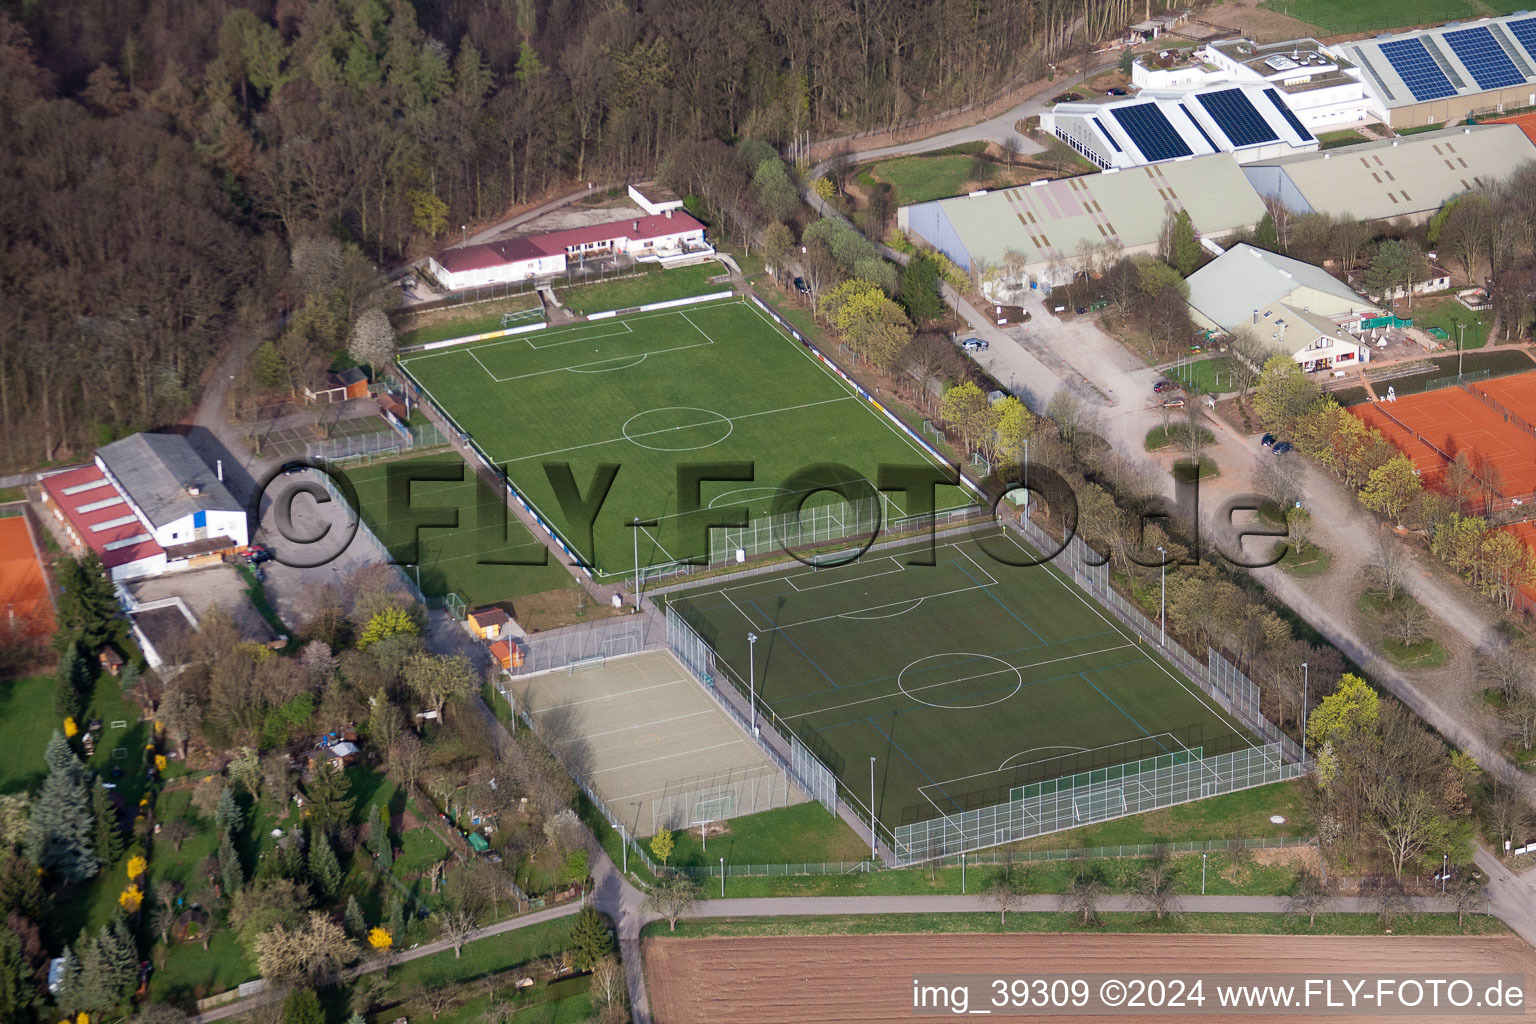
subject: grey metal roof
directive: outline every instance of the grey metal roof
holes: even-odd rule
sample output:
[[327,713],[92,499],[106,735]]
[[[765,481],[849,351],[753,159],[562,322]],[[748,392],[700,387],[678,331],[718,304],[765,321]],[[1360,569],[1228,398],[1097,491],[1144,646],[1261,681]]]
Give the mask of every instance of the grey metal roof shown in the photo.
[[1189,305],[1226,331],[1250,319],[1254,310],[1261,310],[1273,303],[1283,301],[1300,311],[1306,309],[1325,315],[1378,308],[1319,267],[1243,243],[1234,247],[1189,277]]
[[1156,243],[1168,213],[1187,209],[1198,232],[1213,237],[1258,223],[1265,209],[1231,155],[1225,153],[1020,186],[986,193],[937,201],[971,255],[1002,266],[1011,250],[1022,254],[1025,266],[1073,257],[1083,240],[1098,245],[1114,239],[1122,248]]
[[1400,216],[1438,209],[1447,199],[1492,181],[1504,178],[1522,164],[1536,158],[1536,148],[1518,125],[1508,124],[1482,124],[1444,129],[1306,154],[1256,161],[1243,165],[1243,171],[1257,183],[1262,168],[1280,168],[1313,210],[1336,215],[1350,214],[1365,220]]
[[[243,510],[214,472],[195,451],[184,436],[172,434],[138,433],[99,448],[97,455],[130,498],[157,528],[201,510],[238,511]],[[200,490],[196,495],[189,492],[189,486]]]

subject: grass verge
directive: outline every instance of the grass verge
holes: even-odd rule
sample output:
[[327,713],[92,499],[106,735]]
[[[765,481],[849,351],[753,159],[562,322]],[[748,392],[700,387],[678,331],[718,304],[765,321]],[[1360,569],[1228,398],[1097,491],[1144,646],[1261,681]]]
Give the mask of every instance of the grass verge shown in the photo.
[[636,275],[614,280],[557,289],[560,302],[575,314],[584,315],[602,311],[628,308],[650,303],[704,294],[729,288],[729,282],[711,284],[707,279],[727,273],[725,268],[717,262],[712,261],[698,265],[665,270],[647,263],[644,271]]
[[[1315,923],[1281,914],[1245,913],[1214,913],[1184,914],[1156,920],[1145,914],[1122,912],[1100,914],[1101,926],[1082,926],[1080,916],[1068,913],[1010,912],[1005,926],[997,913],[843,915],[755,918],[692,919],[680,921],[675,931],[669,931],[665,920],[646,925],[642,936],[653,938],[794,935],[838,935],[974,933],[1137,932],[1209,934],[1298,934],[1381,935],[1386,932],[1372,914],[1319,914]],[[1391,934],[1432,935],[1493,935],[1507,933],[1507,928],[1493,916],[1471,916],[1459,927],[1453,914],[1415,914],[1396,919]]]
[[700,866],[717,863],[722,856],[727,864],[767,864],[854,861],[868,859],[868,847],[846,823],[830,814],[820,803],[811,801],[795,806],[734,818],[723,823],[728,830],[727,834],[709,837],[707,851],[693,832],[680,830],[673,833],[675,845],[669,863],[674,866]]

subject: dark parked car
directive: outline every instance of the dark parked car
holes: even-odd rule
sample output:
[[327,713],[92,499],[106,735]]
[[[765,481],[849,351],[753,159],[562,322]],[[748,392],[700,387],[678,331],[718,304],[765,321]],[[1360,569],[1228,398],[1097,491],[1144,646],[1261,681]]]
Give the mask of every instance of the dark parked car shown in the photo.
[[1160,394],[1177,389],[1180,386],[1175,381],[1164,379],[1158,381],[1154,386],[1154,392]]
[[809,294],[810,290],[803,278],[796,277],[793,283],[796,291],[802,294]]
[[1075,308],[1075,313],[1078,315],[1082,315],[1087,314],[1088,310],[1086,306],[1079,306]]
[[1294,450],[1294,446],[1289,442],[1282,441],[1274,444],[1272,450],[1275,455],[1284,455]]
[[1265,433],[1261,439],[1261,446],[1267,448],[1271,447],[1277,441],[1273,434],[1269,433]]
[[1128,91],[1123,88],[1112,88],[1106,91],[1106,95],[1113,96],[1125,96],[1129,95]]

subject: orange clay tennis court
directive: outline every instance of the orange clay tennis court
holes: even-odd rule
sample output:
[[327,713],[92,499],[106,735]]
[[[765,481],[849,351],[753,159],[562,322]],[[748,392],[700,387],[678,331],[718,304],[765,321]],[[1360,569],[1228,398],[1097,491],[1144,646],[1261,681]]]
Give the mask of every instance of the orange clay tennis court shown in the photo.
[[[1427,484],[1436,484],[1443,476],[1446,459],[1464,451],[1474,454],[1479,473],[1492,470],[1500,496],[1524,496],[1536,491],[1536,437],[1512,423],[1481,398],[1460,387],[1449,387],[1351,409],[1368,424],[1377,428],[1413,461]],[[1484,390],[1528,421],[1536,419],[1536,372],[1476,383],[1473,387]]]
[[25,519],[19,515],[0,519],[0,619],[30,624],[37,636],[51,633],[54,627],[53,608],[48,594],[46,580]]

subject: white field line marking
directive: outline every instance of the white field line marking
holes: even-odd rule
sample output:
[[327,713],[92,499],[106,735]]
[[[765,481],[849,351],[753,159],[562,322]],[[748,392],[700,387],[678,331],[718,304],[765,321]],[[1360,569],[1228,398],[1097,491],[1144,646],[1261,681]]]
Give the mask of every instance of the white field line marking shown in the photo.
[[813,577],[822,574],[815,572],[804,572],[782,577],[796,592],[805,593],[829,587],[861,582],[887,575],[908,571],[906,567],[893,556],[885,556],[882,560],[889,560],[895,565],[895,569],[885,569],[879,572],[871,572],[865,575],[831,580],[811,586],[801,587],[794,580],[808,576]]
[[[1071,593],[1114,632],[1135,644],[1135,640],[1124,632],[1117,620],[1113,620],[1086,598],[1079,588],[1069,580],[1057,569],[1047,563],[1045,567],[1062,586]],[[1225,720],[1225,714],[1204,691],[1193,690],[1177,676],[1150,654],[1146,654],[1147,660],[1161,670],[1170,679],[1198,702],[1213,712],[1219,720]],[[1011,531],[1005,531],[1004,535],[1024,554],[1030,554],[1018,541]],[[1245,738],[1241,732],[1229,725],[1229,729],[1240,739]]]
[[1131,643],[1089,652],[1085,652],[1018,666],[1009,665],[1004,669],[1000,669],[975,676],[962,677],[914,688],[900,688],[896,691],[810,711],[779,715],[783,719],[803,718],[822,713],[842,710],[865,703],[884,700],[962,681],[1010,672],[1021,673],[1025,670],[1047,666],[1086,657],[1090,657],[1136,646]]
[[839,613],[838,617],[856,621],[868,621],[893,618],[909,613],[917,609],[927,598],[919,597],[910,602],[910,606],[902,609],[879,615],[870,615],[851,613]]
[[[539,376],[568,372],[576,373],[605,372],[620,369],[626,369],[638,364],[651,354],[664,354],[708,346],[715,343],[711,341],[702,342],[651,350],[639,353],[628,353],[582,363],[565,365],[502,377],[492,377],[496,383],[505,383],[535,378]],[[604,370],[595,370],[591,368],[625,360],[636,360],[638,356],[638,361],[623,367],[609,367]]]
[[593,739],[618,735],[681,722],[691,718],[706,717],[713,721],[719,721],[718,713],[715,709],[706,707],[689,713],[665,718],[650,719],[625,725],[619,728],[597,732],[582,732],[580,739]]
[[[531,459],[538,459],[556,456],[584,449],[630,440],[630,437],[621,436],[616,438],[612,438],[519,457],[507,460],[508,464]],[[785,408],[768,410],[723,417],[733,423],[751,418],[801,410],[807,408],[849,400],[847,395],[839,397]],[[633,434],[631,437],[644,437],[656,434],[671,433],[677,430],[708,425],[719,420],[706,421]]]
[[591,777],[599,775],[636,768],[643,766],[672,760],[682,757],[691,757],[712,750],[743,745],[743,739],[734,739],[727,742],[703,747],[683,748],[671,754],[613,766],[592,772]]

